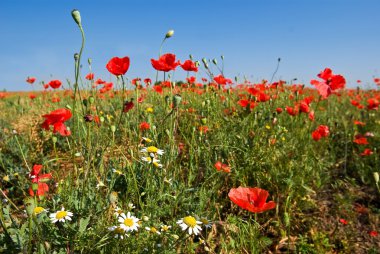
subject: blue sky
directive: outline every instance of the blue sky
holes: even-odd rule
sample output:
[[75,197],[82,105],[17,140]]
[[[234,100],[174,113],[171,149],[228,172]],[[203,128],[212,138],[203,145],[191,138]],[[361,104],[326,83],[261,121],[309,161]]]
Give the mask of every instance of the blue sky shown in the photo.
[[[380,18],[380,0],[263,0],[176,1],[172,0],[160,1],[119,1],[115,0],[99,1],[78,1],[70,0],[62,1],[40,0],[29,1],[13,0],[0,0],[0,89],[15,90],[26,90],[31,88],[25,81],[27,76],[35,76],[38,81],[56,79],[66,80],[74,77],[73,54],[79,50],[81,41],[80,33],[71,16],[71,10],[75,8],[80,10],[87,39],[83,59],[92,58],[95,75],[107,80],[111,77],[105,67],[109,59],[115,56],[130,56],[131,65],[126,77],[155,78],[155,72],[150,63],[150,58],[157,58],[160,42],[169,29],[175,29],[175,35],[165,43],[163,52],[175,53],[180,60],[187,60],[190,53],[199,60],[203,57],[220,59],[220,55],[225,55],[225,75],[230,78],[247,76],[252,82],[270,78],[276,66],[278,56],[282,59],[280,67],[276,77],[289,81],[294,78],[306,84],[326,67],[332,68],[335,73],[344,75],[352,87],[358,78],[365,83],[371,84],[373,76],[380,76],[380,34],[379,30]],[[177,80],[186,76],[182,69],[178,69],[174,75]],[[83,61],[83,74],[88,73],[87,61]]]

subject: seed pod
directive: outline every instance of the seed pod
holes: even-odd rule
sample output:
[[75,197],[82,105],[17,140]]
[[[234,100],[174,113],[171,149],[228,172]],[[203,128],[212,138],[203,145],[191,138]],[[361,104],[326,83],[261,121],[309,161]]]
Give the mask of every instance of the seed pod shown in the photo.
[[75,9],[71,12],[71,13],[74,20],[78,25],[79,26],[81,26],[81,18],[79,10]]

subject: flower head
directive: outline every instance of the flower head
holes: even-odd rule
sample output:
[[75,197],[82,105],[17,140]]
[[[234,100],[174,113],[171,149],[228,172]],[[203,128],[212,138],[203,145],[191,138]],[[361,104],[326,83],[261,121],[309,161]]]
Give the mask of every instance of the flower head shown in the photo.
[[126,232],[133,231],[137,231],[140,226],[138,222],[139,222],[139,219],[134,216],[131,216],[130,212],[128,212],[126,216],[123,212],[119,217],[118,222],[122,223],[120,225],[121,229],[122,227]]
[[65,127],[64,122],[70,119],[72,115],[71,111],[67,109],[63,108],[62,109],[58,109],[51,112],[42,116],[43,118],[44,116],[45,120],[42,124],[42,128],[49,130],[49,126],[52,125],[53,127],[53,133],[59,132],[62,136],[68,136],[72,133]]
[[112,232],[114,234],[114,238],[117,238],[124,239],[125,236],[129,237],[128,236],[124,228],[117,226],[111,226],[113,227],[109,227],[108,230]]
[[124,75],[128,70],[130,65],[130,61],[129,57],[125,57],[121,58],[117,57],[113,57],[107,64],[106,67],[109,72],[117,76],[122,75]]
[[167,72],[173,70],[179,65],[180,65],[180,61],[175,61],[176,56],[173,54],[168,53],[163,55],[157,60],[153,59],[151,59],[151,63],[154,69],[161,71]]
[[276,203],[274,201],[266,202],[267,197],[268,198],[269,194],[266,190],[258,188],[257,187],[253,188],[237,187],[239,188],[232,188],[227,196],[231,199],[231,201],[240,207],[251,212],[258,213],[264,212],[264,211],[272,209],[276,207]]
[[187,216],[177,221],[177,224],[181,227],[183,231],[188,230],[188,234],[190,235],[195,234],[193,235],[198,235],[202,229],[199,225],[203,224],[202,223],[201,221],[197,221],[193,216]]
[[57,221],[61,222],[65,222],[65,220],[67,220],[71,221],[71,217],[73,216],[73,213],[68,211],[65,211],[64,207],[62,207],[61,211],[57,211],[56,213],[49,214],[51,215],[49,216],[52,222],[52,223],[56,223]]
[[155,154],[163,155],[164,151],[154,146],[148,146],[150,147],[145,147],[140,151],[142,152],[152,154],[154,155]]

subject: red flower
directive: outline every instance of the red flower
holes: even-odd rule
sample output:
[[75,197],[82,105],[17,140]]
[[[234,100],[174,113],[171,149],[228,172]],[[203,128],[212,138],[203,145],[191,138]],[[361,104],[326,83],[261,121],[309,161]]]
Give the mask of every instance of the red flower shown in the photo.
[[31,84],[33,84],[36,80],[36,78],[34,77],[29,77],[26,79],[26,83],[27,82]]
[[96,85],[103,84],[107,82],[102,80],[103,79],[98,78],[95,82]]
[[279,114],[283,112],[283,109],[281,108],[276,108],[276,112]]
[[93,80],[94,78],[94,73],[88,73],[85,78],[88,80]]
[[167,72],[173,70],[179,65],[180,65],[180,61],[175,62],[176,55],[168,53],[163,55],[157,60],[153,59],[151,59],[151,63],[154,69],[161,71]]
[[146,85],[147,86],[149,86],[152,82],[150,78],[146,78],[145,77],[144,82]]
[[142,131],[149,130],[150,128],[150,127],[149,123],[145,122],[143,122],[139,125],[139,129]]
[[315,141],[319,141],[322,137],[327,137],[329,134],[329,130],[328,126],[322,125],[320,125],[316,130],[312,132],[312,137]]
[[198,72],[198,68],[192,60],[187,60],[182,64],[181,65],[181,66],[183,70],[188,71]]
[[370,110],[377,110],[380,104],[379,100],[378,100],[375,98],[370,98],[372,99],[368,99],[367,102],[368,106],[367,104],[367,109]]
[[354,120],[354,124],[356,125],[365,126],[365,123],[360,121]]
[[53,133],[59,132],[62,136],[68,136],[72,133],[68,130],[67,130],[65,124],[64,126],[64,122],[70,119],[72,115],[71,111],[67,109],[61,108],[63,109],[58,109],[53,111],[49,114],[43,115],[44,118],[46,118],[42,125],[42,128],[49,130],[49,126],[52,125],[53,127]]
[[160,85],[156,85],[152,87],[154,88],[153,89],[158,93],[162,94],[163,92],[163,90],[161,86]]
[[290,107],[286,106],[286,110],[288,114],[292,116],[296,116],[299,112],[298,106],[297,108],[296,105],[293,109],[293,107]]
[[359,155],[364,156],[369,156],[373,154],[373,151],[371,149],[367,148]]
[[122,75],[124,75],[128,70],[130,65],[130,61],[129,57],[120,58],[118,57],[114,57],[107,63],[106,67],[109,72],[117,76]]
[[340,218],[342,219],[338,219],[340,220],[338,221],[344,225],[347,225],[348,223],[348,221],[344,219]]
[[125,113],[131,110],[134,106],[133,100],[129,101],[126,101],[124,104],[123,112],[125,112]]
[[369,144],[366,137],[363,136],[359,134],[360,135],[356,135],[354,140],[353,142],[359,145],[365,145]]
[[315,112],[313,111],[311,111],[308,116],[309,120],[314,121],[315,117]]
[[217,84],[221,85],[232,84],[232,81],[230,79],[226,79],[223,75],[219,74],[221,75],[214,77],[214,80]]
[[[196,80],[196,77],[192,76],[187,78],[186,79],[189,84],[195,84]],[[201,85],[203,86],[202,83]]]
[[221,170],[227,173],[230,173],[231,171],[230,167],[226,164],[224,164],[219,161],[217,161],[214,165],[217,170],[217,171],[221,171]]
[[44,196],[45,193],[48,192],[49,188],[47,184],[45,182],[51,179],[52,177],[51,173],[45,174],[40,174],[41,168],[42,170],[42,165],[34,165],[33,168],[29,174],[31,179],[32,183],[33,186],[29,188],[29,195],[34,196],[36,190],[36,195],[39,196]]
[[327,98],[334,90],[341,89],[345,87],[346,81],[343,76],[339,75],[334,75],[332,74],[332,70],[328,68],[326,68],[326,69],[318,74],[319,79],[320,78],[324,80],[323,81],[313,80],[312,79],[310,83],[315,86],[322,98]]
[[254,188],[249,188],[239,187],[237,188],[232,188],[228,195],[232,202],[242,208],[251,212],[258,213],[263,212],[267,210],[273,209],[276,207],[276,203],[273,201],[266,203],[266,199],[268,198],[269,194],[267,191],[256,187]]
[[36,98],[36,95],[31,93],[30,95],[29,93],[29,98],[33,100],[34,99]]
[[58,89],[62,84],[60,80],[53,80],[49,82],[49,86],[53,88],[54,89]]
[[378,236],[378,232],[376,231],[370,231],[369,234],[370,236],[374,237]]

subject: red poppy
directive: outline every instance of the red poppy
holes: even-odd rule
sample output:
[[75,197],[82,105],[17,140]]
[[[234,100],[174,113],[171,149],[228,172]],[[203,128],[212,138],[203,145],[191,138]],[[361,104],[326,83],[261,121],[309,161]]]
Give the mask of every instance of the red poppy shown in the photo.
[[150,127],[149,123],[145,122],[143,122],[139,125],[139,129],[142,131],[149,130],[150,128]]
[[182,64],[181,65],[181,66],[183,70],[188,71],[198,72],[198,68],[192,60],[187,60]]
[[97,85],[106,83],[107,82],[99,78],[95,81],[96,86]]
[[286,106],[286,110],[289,115],[294,116],[298,115],[299,111],[298,107],[297,106],[293,107],[290,107]]
[[367,138],[360,134],[356,135],[354,140],[353,142],[359,145],[365,145],[369,144],[367,140]]
[[40,174],[41,168],[42,170],[42,165],[34,165],[29,175],[31,179],[32,183],[33,186],[29,188],[29,195],[34,196],[36,190],[36,195],[39,196],[44,196],[45,193],[48,192],[49,188],[47,184],[45,182],[49,181],[52,177],[51,173],[45,174]]
[[72,133],[65,127],[64,122],[70,119],[72,115],[71,111],[67,109],[61,108],[63,109],[58,109],[53,111],[49,114],[44,115],[42,116],[46,119],[45,120],[42,125],[42,128],[49,130],[50,125],[54,126],[53,127],[53,133],[59,132],[62,136],[68,136]]
[[223,172],[230,173],[231,171],[230,167],[226,164],[221,163],[220,161],[217,161],[214,165],[217,170],[217,171],[221,171],[222,170]]
[[251,212],[258,213],[263,212],[267,210],[273,209],[276,207],[276,203],[274,201],[266,202],[267,198],[268,198],[269,194],[266,190],[255,187],[256,188],[249,188],[240,187],[236,188],[233,188],[230,190],[228,195],[231,201],[240,207]]
[[276,108],[276,112],[279,114],[283,112],[283,109],[281,108]]
[[345,87],[346,81],[344,77],[340,75],[334,75],[332,74],[332,70],[328,68],[326,68],[326,69],[318,74],[319,79],[320,78],[324,80],[323,81],[313,80],[310,81],[311,84],[315,86],[322,98],[327,98],[334,90],[341,89]]
[[124,104],[123,112],[125,112],[125,113],[131,110],[134,106],[133,100],[129,101],[126,101]]
[[365,123],[360,121],[354,120],[354,124],[356,125],[365,126]]
[[316,130],[312,132],[312,137],[315,141],[319,141],[322,137],[327,137],[329,134],[329,130],[328,126],[322,125],[320,125]]
[[367,100],[367,105],[368,103],[367,108],[369,110],[377,110],[380,104],[380,101],[375,98],[371,98]]
[[88,73],[85,78],[88,80],[93,80],[94,78],[94,73]]
[[160,85],[156,85],[152,87],[154,88],[153,89],[158,93],[162,94],[163,92],[163,90],[161,86]]
[[141,78],[135,78],[131,80],[131,84],[134,85],[140,85],[141,82]]
[[359,155],[364,156],[369,156],[373,154],[373,151],[371,149],[367,148]]
[[378,236],[378,232],[376,231],[370,231],[369,234],[370,236],[374,237]]
[[344,219],[340,218],[342,219],[338,219],[340,220],[338,221],[344,225],[347,225],[348,223],[348,221]]
[[29,98],[32,100],[36,98],[36,95],[31,93],[30,95],[29,93]]
[[27,83],[33,84],[36,80],[36,78],[34,77],[28,77],[26,80]]
[[145,77],[144,82],[146,85],[147,86],[149,86],[152,82],[150,78],[146,78]]
[[54,89],[58,89],[62,84],[60,80],[52,80],[49,82],[49,86],[53,88]]
[[157,60],[153,59],[151,59],[151,63],[154,69],[161,71],[167,72],[173,70],[179,65],[180,65],[180,61],[175,62],[176,55],[168,53],[163,55]]
[[308,117],[310,121],[314,121],[315,117],[315,113],[316,112],[312,111],[308,114]]
[[[195,84],[196,80],[196,77],[192,76],[187,78],[186,79],[189,84]],[[201,84],[202,86],[204,85],[202,84]]]
[[217,84],[221,85],[232,84],[232,83],[231,79],[228,79],[224,77],[224,76],[220,74],[221,75],[219,75],[215,77],[214,76],[214,80]]
[[130,65],[130,61],[129,57],[125,57],[121,58],[117,57],[113,57],[107,64],[106,67],[109,72],[117,76],[122,75],[124,75],[128,70]]

